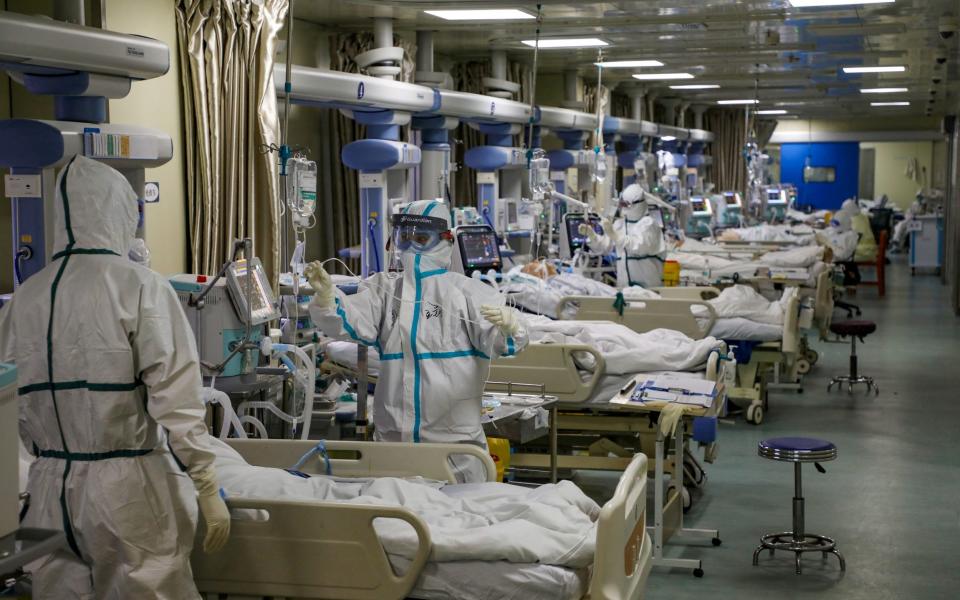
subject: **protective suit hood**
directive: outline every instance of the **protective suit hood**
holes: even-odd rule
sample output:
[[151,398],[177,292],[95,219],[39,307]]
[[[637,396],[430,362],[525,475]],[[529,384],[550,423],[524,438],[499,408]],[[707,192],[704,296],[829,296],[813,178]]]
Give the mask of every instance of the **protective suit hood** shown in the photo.
[[61,252],[69,248],[108,250],[121,256],[126,256],[135,236],[138,219],[137,195],[123,175],[116,170],[100,162],[78,155],[60,172],[56,186],[54,252]]
[[645,198],[643,189],[638,183],[633,183],[625,188],[622,194],[622,201],[624,205],[623,212],[624,217],[630,221],[638,221],[647,215],[648,211],[648,205]]
[[[452,259],[453,248],[451,243],[442,239],[439,244],[431,250],[420,253],[411,250],[400,253],[400,259],[404,269],[404,273],[412,276],[415,271],[418,255],[420,258],[418,267],[420,271],[445,270],[449,269]],[[446,221],[449,230],[450,224],[450,215],[448,207],[442,203],[435,200],[419,200],[410,204],[403,210],[403,214],[421,215],[440,218]]]

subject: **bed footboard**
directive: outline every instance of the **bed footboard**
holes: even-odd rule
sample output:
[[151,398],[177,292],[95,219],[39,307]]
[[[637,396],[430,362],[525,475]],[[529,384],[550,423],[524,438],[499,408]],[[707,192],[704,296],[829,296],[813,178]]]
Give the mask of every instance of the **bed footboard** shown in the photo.
[[590,600],[639,600],[644,597],[646,582],[651,568],[652,544],[646,532],[647,458],[642,454],[636,454],[622,476],[612,499],[603,506],[598,522],[596,551],[593,574],[590,589]]
[[[235,499],[227,501],[231,509],[256,509],[268,518],[257,520],[232,519],[230,538],[223,550],[214,554],[204,554],[200,534],[191,558],[194,577],[200,593],[224,593],[257,597],[274,596],[298,598],[358,600],[403,599],[412,590],[431,552],[430,532],[421,519],[405,508],[308,501]],[[408,523],[416,532],[418,543],[413,562],[403,575],[395,575],[373,527],[373,521],[379,518],[399,519]]]

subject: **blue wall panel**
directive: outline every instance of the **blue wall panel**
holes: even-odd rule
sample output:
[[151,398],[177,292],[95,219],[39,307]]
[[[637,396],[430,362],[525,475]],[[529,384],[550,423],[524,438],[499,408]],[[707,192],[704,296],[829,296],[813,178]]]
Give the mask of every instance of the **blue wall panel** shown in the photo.
[[[781,182],[794,184],[798,191],[797,205],[801,206],[810,205],[815,209],[823,209],[834,210],[839,208],[844,200],[858,195],[859,167],[859,142],[822,142],[820,143],[786,143],[781,145]],[[811,167],[833,167],[836,171],[836,180],[832,183],[803,183],[803,172],[809,156]]]

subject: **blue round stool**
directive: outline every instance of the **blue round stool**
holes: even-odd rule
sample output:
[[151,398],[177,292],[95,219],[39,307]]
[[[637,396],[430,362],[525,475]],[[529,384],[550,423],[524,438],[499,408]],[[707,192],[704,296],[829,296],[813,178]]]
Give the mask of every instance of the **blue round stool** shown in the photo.
[[845,571],[845,559],[836,547],[836,542],[831,538],[805,532],[804,513],[804,499],[802,493],[802,480],[801,469],[802,463],[813,463],[819,472],[825,472],[820,463],[834,460],[837,456],[837,448],[833,443],[815,438],[791,437],[782,437],[761,441],[758,446],[758,455],[767,459],[794,463],[795,485],[795,494],[793,500],[793,531],[764,535],[753,555],[753,565],[757,566],[760,551],[767,549],[772,556],[776,550],[795,552],[796,573],[801,575],[801,555],[805,552],[822,552],[824,560],[829,553],[836,555],[839,559],[841,571]]

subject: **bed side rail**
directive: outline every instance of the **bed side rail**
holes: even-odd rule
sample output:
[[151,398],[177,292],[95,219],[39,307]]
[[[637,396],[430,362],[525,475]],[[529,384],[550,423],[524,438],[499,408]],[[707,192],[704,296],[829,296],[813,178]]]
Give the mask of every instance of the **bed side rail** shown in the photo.
[[664,299],[687,300],[709,300],[718,297],[722,291],[714,286],[667,286],[650,288],[657,293]]
[[[496,468],[490,455],[481,448],[470,444],[449,444],[389,442],[367,442],[347,440],[331,440],[323,442],[330,455],[330,471],[333,475],[345,477],[405,477],[420,476],[430,479],[453,482],[457,479],[450,465],[448,457],[467,455],[476,457],[484,464],[488,481],[496,481]],[[241,454],[248,463],[258,466],[281,468],[290,468],[317,445],[318,441],[300,440],[231,439],[226,442]],[[326,462],[319,453],[314,453],[298,470],[313,474],[326,474]]]
[[[531,343],[521,352],[514,356],[498,358],[492,361],[486,390],[505,393],[507,386],[495,382],[507,382],[544,386],[544,394],[555,396],[562,402],[580,403],[589,400],[606,370],[604,358],[594,347],[582,344]],[[586,382],[582,379],[573,354],[580,352],[591,354],[595,362],[595,368]]]
[[642,454],[637,454],[622,475],[612,499],[603,506],[598,520],[596,553],[590,591],[590,600],[641,600],[644,596],[646,581],[651,568],[652,544],[646,532],[647,458]]
[[[621,311],[614,306],[614,300],[608,297],[567,296],[560,300],[556,314],[563,314],[568,304],[576,306],[575,320],[584,321],[609,321],[623,325],[638,333],[643,333],[660,328],[678,331],[694,339],[702,339],[708,335],[717,318],[716,310],[707,302],[702,300],[656,299],[640,299],[628,301]],[[701,318],[693,313],[693,306],[700,306]]]
[[[199,535],[191,558],[196,585],[201,593],[239,594],[245,597],[278,597],[359,600],[403,599],[411,592],[432,549],[429,530],[423,521],[408,509],[397,507],[358,505],[313,501],[237,499],[227,500],[231,509],[252,509],[260,511],[248,519],[236,517],[232,520],[230,539],[220,552],[206,555],[202,550],[203,533]],[[399,519],[409,524],[416,532],[417,548],[412,564],[401,576],[395,574],[373,527],[374,520],[379,518]]]
[[799,325],[799,318],[800,306],[798,294],[789,300],[784,315],[783,334],[781,344],[781,350],[785,353],[789,353],[794,354],[798,351],[800,334]]

